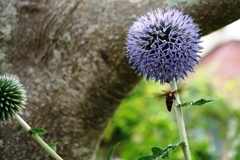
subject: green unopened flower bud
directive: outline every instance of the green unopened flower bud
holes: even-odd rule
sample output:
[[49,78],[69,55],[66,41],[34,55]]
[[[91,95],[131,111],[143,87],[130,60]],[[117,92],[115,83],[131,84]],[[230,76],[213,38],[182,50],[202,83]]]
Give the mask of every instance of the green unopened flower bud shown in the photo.
[[14,115],[19,113],[26,103],[26,92],[22,85],[23,84],[20,84],[19,80],[13,76],[3,75],[5,76],[0,76],[0,122],[5,121],[11,119]]

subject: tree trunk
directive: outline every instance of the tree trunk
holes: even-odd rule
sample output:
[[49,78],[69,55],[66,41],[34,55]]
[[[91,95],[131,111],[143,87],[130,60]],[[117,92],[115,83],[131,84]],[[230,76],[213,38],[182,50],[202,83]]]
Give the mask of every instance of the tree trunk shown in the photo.
[[[21,116],[33,127],[44,127],[49,133],[42,138],[47,141],[58,142],[58,153],[63,159],[86,160],[95,159],[95,155],[104,130],[120,103],[128,94],[140,79],[129,67],[128,61],[125,57],[125,38],[129,27],[136,17],[154,8],[166,6],[176,6],[192,16],[199,25],[204,35],[224,26],[240,18],[239,1],[231,0],[180,1],[161,0],[107,0],[103,1],[91,0],[1,0],[0,5],[0,73],[16,75],[24,85],[27,92],[28,103]],[[50,159],[41,154],[41,147],[24,131],[16,132],[18,125],[13,119],[12,122],[7,122],[0,125],[0,159],[7,160],[15,160]]]

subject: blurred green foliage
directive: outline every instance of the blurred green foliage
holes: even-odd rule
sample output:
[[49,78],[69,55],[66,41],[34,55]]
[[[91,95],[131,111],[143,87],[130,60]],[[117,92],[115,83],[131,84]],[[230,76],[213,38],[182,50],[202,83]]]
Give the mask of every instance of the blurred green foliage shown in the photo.
[[[203,106],[184,107],[183,110],[190,149],[193,160],[224,160],[228,159],[235,160],[240,160],[239,156],[240,140],[239,132],[240,130],[240,109],[239,96],[239,91],[234,92],[235,87],[231,86],[237,84],[237,83],[230,82],[223,87],[214,86],[206,77],[197,76],[190,82],[186,82],[183,91],[180,95],[182,102],[197,100],[203,98],[215,100],[214,101]],[[165,104],[165,97],[161,100],[155,98],[156,94],[163,94],[162,90],[169,90],[168,86],[162,86],[158,83],[150,82],[146,83],[143,79],[135,88],[132,92],[121,104],[114,117],[106,130],[98,153],[97,160],[101,160],[106,159],[108,152],[112,146],[118,142],[121,142],[116,151],[114,156],[126,160],[133,160],[151,154],[151,147],[155,146],[164,147],[170,144],[180,143],[179,136],[174,110],[172,112],[168,112]],[[183,160],[183,155],[181,149],[171,152],[171,160]]]

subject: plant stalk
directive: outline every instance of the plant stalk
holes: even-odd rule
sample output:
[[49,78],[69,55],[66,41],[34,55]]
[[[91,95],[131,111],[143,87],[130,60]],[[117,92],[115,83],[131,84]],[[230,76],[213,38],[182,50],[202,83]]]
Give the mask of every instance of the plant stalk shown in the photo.
[[[183,155],[184,153],[185,160],[191,160],[190,150],[189,146],[186,132],[185,125],[182,112],[181,109],[181,107],[177,108],[176,106],[179,104],[181,104],[180,99],[178,93],[174,94],[175,96],[175,101],[174,105],[176,117],[179,131],[180,137],[181,142],[185,142],[185,146],[182,147]],[[174,80],[170,82],[171,92],[172,90],[172,92],[177,90],[177,88],[178,90],[177,85],[175,78]]]
[[[32,135],[33,138],[44,148],[47,152],[48,153],[57,160],[64,160],[50,147],[49,146],[49,145],[44,142],[38,135]],[[28,132],[31,128],[18,114],[15,114],[14,117],[19,124]]]

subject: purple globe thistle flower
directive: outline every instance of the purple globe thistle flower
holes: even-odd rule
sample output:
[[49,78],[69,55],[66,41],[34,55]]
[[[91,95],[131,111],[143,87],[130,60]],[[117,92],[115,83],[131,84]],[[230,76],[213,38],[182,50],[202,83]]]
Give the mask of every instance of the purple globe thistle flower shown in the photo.
[[138,71],[140,75],[146,75],[146,80],[155,79],[156,83],[159,80],[161,84],[168,83],[174,79],[178,80],[176,79],[187,77],[187,71],[194,72],[193,66],[199,63],[197,53],[203,48],[199,46],[200,41],[199,39],[200,37],[199,30],[196,24],[194,23],[192,18],[182,12],[176,9],[164,8],[160,8],[152,12],[149,12],[145,15],[138,18],[136,22],[133,23],[128,32],[127,41],[126,43],[129,61],[132,65],[131,68]]

